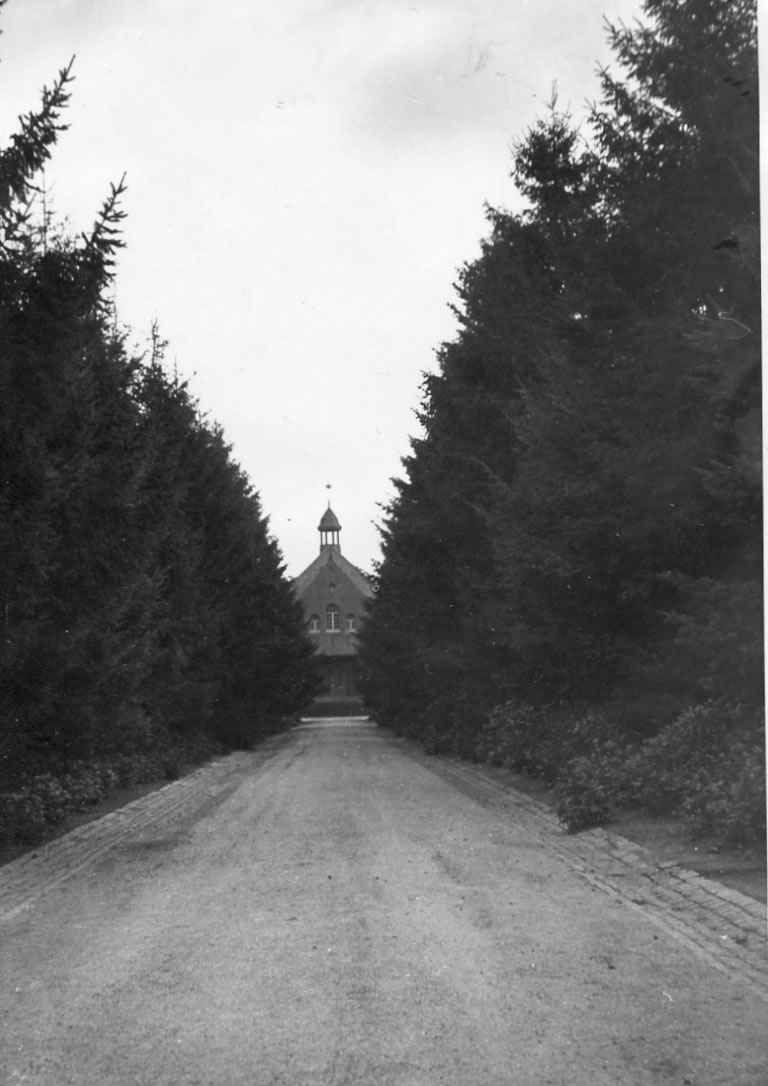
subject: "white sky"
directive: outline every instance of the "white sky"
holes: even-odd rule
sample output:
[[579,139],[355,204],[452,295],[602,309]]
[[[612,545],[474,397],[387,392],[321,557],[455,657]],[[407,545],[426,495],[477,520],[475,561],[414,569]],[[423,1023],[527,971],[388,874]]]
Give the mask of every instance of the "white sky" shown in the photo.
[[332,482],[332,503],[342,523],[342,551],[365,570],[378,555],[378,504],[387,500],[416,423],[422,371],[434,368],[434,351],[457,327],[449,310],[457,268],[475,256],[486,229],[483,202],[514,208],[510,146],[542,112],[556,80],[561,104],[578,116],[597,92],[596,65],[610,61],[602,15],[630,22],[640,11],[636,0],[290,0],[34,0],[10,0],[0,16],[0,141],[16,129],[16,115],[37,107],[40,91],[76,53],[72,105],[46,177],[56,212],[76,230],[88,230],[112,182],[127,172],[126,221],[116,289],[119,316],[140,344],[156,316],[174,361],[206,413],[221,424],[237,458],[259,492],[292,576],[314,559],[319,541],[316,528]]

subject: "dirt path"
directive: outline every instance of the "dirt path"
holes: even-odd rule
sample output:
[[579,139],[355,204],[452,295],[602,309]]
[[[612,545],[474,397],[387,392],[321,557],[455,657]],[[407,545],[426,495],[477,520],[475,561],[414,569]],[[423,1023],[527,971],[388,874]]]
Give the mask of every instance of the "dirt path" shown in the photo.
[[528,797],[504,795],[478,771],[422,757],[373,726],[339,724],[301,728],[268,751],[223,760],[0,870],[0,1013],[3,1023],[0,1082],[61,1086],[341,1084],[481,1086],[646,1086],[762,1086],[768,1079],[765,1020],[768,997],[760,916],[740,898],[705,900],[707,888],[671,890],[667,872],[642,872],[642,853],[619,855],[611,835],[568,839]]

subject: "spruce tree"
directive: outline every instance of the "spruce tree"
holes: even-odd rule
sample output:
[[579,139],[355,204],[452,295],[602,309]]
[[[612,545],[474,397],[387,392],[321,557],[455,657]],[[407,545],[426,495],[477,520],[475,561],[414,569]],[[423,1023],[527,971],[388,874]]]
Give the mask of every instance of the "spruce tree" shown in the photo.
[[220,429],[205,419],[183,383],[165,373],[160,336],[154,331],[149,359],[131,354],[108,299],[120,237],[124,182],[112,187],[89,233],[71,239],[36,209],[37,176],[55,144],[72,77],[71,64],[43,94],[40,109],[21,118],[20,130],[0,152],[0,360],[3,394],[0,453],[4,468],[2,499],[2,565],[3,681],[0,685],[0,787],[40,771],[63,771],[74,762],[163,749],[170,741],[201,733],[225,743],[252,744],[300,708],[312,691],[311,645],[256,493],[233,458]]
[[[759,280],[755,6],[713,0],[655,1],[646,4],[647,27],[607,29],[623,77],[601,73],[602,94],[582,133],[556,106],[518,142],[512,176],[529,205],[522,215],[489,208],[490,234],[477,261],[463,269],[458,283],[460,334],[439,352],[440,373],[425,380],[424,437],[415,441],[395,498],[386,511],[377,601],[363,638],[370,696],[392,723],[420,733],[427,722],[442,743],[470,747],[476,722],[460,700],[467,690],[477,708],[510,696],[544,705],[617,704],[626,730],[652,731],[701,696],[733,696],[737,686],[756,706],[760,700],[760,660]],[[434,655],[443,662],[436,682],[429,681]]]

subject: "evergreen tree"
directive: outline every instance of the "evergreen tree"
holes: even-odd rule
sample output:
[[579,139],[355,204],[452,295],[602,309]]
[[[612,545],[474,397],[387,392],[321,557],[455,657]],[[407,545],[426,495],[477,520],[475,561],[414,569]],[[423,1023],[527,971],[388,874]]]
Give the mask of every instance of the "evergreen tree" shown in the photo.
[[[515,148],[513,178],[530,205],[522,216],[490,209],[491,232],[478,261],[464,269],[458,284],[460,335],[440,350],[440,373],[425,380],[424,438],[417,440],[385,522],[377,602],[363,637],[370,699],[386,721],[457,747],[471,747],[477,721],[463,708],[462,691],[480,708],[511,695],[541,704],[620,701],[624,727],[648,732],[704,694],[733,695],[737,684],[754,705],[760,704],[760,659],[759,284],[755,16],[753,4],[713,0],[646,3],[647,27],[608,29],[624,79],[602,72],[602,101],[591,110],[586,137],[555,106]],[[433,685],[426,679],[434,653],[444,662]]]
[[2,498],[2,557],[3,681],[0,685],[0,785],[39,771],[59,771],[76,761],[161,749],[171,738],[204,732],[220,741],[249,745],[279,726],[308,699],[312,689],[311,644],[257,496],[232,456],[220,429],[205,420],[183,384],[164,373],[160,338],[155,330],[149,361],[130,355],[107,298],[121,233],[123,182],[113,187],[90,233],[74,240],[35,216],[36,177],[54,145],[69,94],[71,65],[44,94],[40,110],[21,118],[20,130],[0,153],[0,360],[3,395],[0,454],[4,467]]
[[[546,538],[554,563],[533,563],[553,588],[555,620],[564,649],[577,659],[580,693],[604,695],[621,680],[647,687],[660,685],[682,700],[701,692],[700,682],[665,640],[665,619],[687,607],[684,588],[712,575],[752,583],[746,594],[760,598],[759,461],[748,439],[759,412],[759,281],[755,249],[757,207],[754,10],[749,6],[694,0],[686,4],[652,3],[645,9],[657,22],[651,29],[610,28],[613,47],[627,74],[623,83],[603,72],[603,103],[592,111],[593,147],[576,154],[577,142],[558,115],[536,128],[518,150],[516,177],[533,204],[529,217],[541,227],[568,306],[562,328],[566,364],[552,365],[525,419],[532,450],[520,488],[536,503],[538,521],[532,542],[537,551]],[[759,643],[759,617],[753,608],[737,634],[743,645]],[[701,675],[710,672],[724,640],[716,635],[697,665]],[[505,525],[517,522],[513,496]],[[564,653],[557,653],[558,671],[565,677]],[[505,569],[515,565],[508,548]]]
[[106,733],[121,734],[143,725],[137,703],[150,647],[147,636],[151,591],[136,557],[130,507],[141,457],[134,457],[134,407],[129,393],[135,366],[110,328],[110,315],[103,297],[118,239],[122,185],[113,188],[91,232],[78,243],[49,234],[47,222],[38,226],[33,215],[34,177],[54,143],[71,76],[69,68],[62,71],[52,91],[44,91],[41,111],[23,118],[21,130],[0,157],[0,330],[5,408],[2,421],[2,456],[6,471],[3,495],[4,555],[4,765],[95,754]]

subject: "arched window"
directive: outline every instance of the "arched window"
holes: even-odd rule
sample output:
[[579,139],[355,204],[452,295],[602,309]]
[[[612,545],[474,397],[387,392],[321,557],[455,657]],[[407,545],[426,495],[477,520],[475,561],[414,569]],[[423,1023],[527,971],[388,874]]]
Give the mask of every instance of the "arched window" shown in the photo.
[[348,614],[346,620],[346,628],[347,632],[354,632],[356,629],[356,620],[354,614]]
[[310,617],[309,622],[309,632],[313,634],[320,633],[320,620],[319,616],[315,614]]
[[340,615],[338,606],[334,604],[329,604],[326,610],[326,630],[329,632],[340,632]]

